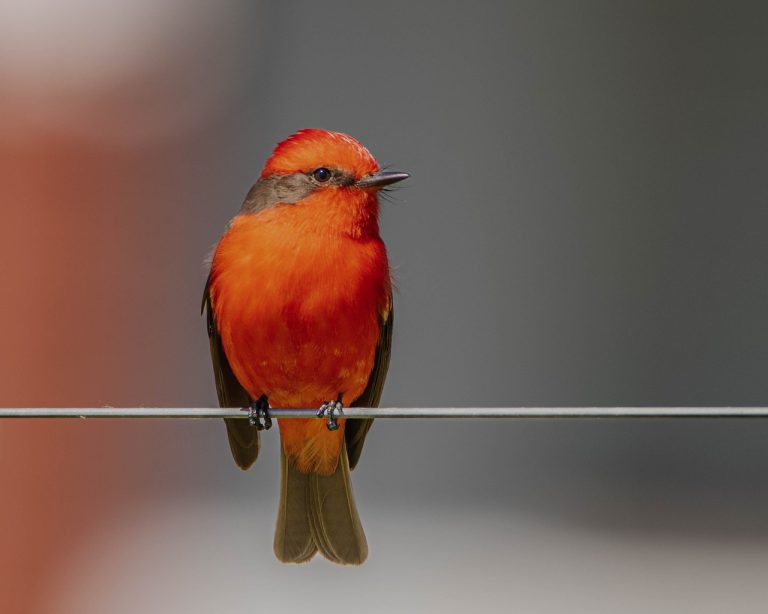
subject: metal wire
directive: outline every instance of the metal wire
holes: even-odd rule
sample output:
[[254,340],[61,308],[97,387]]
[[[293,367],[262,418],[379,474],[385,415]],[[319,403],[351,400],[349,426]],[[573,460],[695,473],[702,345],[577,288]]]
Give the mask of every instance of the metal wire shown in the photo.
[[[471,419],[500,418],[527,419],[590,419],[613,418],[651,419],[674,418],[768,418],[768,407],[509,407],[477,408],[455,407],[405,408],[370,408],[350,407],[344,409],[341,417],[361,419],[379,418],[448,418]],[[129,408],[102,407],[98,408],[0,408],[0,418],[229,418],[247,418],[247,412],[236,408],[156,408],[140,407]],[[270,409],[270,415],[275,418],[306,418],[316,416],[317,409]]]

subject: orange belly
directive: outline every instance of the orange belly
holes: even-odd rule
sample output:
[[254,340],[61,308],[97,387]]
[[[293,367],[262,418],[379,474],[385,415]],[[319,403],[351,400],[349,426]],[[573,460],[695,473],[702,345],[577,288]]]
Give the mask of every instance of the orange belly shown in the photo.
[[[343,404],[351,404],[364,390],[373,366],[375,350],[379,339],[381,313],[388,308],[389,274],[384,246],[379,238],[359,239],[336,237],[332,240],[285,227],[289,222],[264,223],[263,216],[251,215],[237,217],[217,248],[212,268],[211,297],[224,349],[236,377],[254,399],[266,394],[272,407],[316,407],[341,395]],[[342,419],[339,431],[328,431],[323,420],[280,420],[283,447],[288,457],[300,471],[328,474],[336,469],[344,431]]]

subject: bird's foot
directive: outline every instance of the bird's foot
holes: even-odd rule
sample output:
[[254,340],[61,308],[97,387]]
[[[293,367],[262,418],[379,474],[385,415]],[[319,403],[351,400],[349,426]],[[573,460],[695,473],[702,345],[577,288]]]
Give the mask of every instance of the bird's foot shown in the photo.
[[259,399],[254,400],[246,411],[248,411],[248,416],[250,425],[256,427],[258,431],[265,430],[269,430],[272,425],[272,420],[269,411],[269,403],[266,395],[262,395]]
[[337,418],[343,415],[343,405],[341,401],[341,395],[338,400],[326,402],[322,404],[317,413],[317,417],[326,417],[327,419],[326,426],[329,431],[334,431],[338,429],[339,425],[337,421]]

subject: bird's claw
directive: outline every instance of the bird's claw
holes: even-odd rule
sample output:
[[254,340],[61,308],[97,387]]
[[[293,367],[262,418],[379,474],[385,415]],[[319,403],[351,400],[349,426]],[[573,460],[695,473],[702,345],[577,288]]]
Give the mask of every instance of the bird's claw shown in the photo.
[[343,403],[339,400],[334,401],[329,401],[322,404],[317,413],[317,417],[327,417],[326,427],[330,431],[334,431],[338,429],[339,425],[337,421],[337,418],[343,415]]
[[271,429],[272,421],[269,411],[269,404],[266,396],[262,395],[259,399],[253,401],[247,410],[250,425],[256,427],[258,431]]

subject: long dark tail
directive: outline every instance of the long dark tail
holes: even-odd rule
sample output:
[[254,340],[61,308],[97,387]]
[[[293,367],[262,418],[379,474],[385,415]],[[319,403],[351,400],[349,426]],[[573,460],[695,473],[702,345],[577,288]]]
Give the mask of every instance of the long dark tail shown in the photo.
[[281,493],[274,544],[274,551],[279,561],[299,563],[307,561],[318,551],[330,561],[341,564],[360,564],[364,562],[368,553],[367,543],[354,501],[350,479],[350,471],[346,448],[344,443],[336,471],[331,476],[324,476],[314,473],[304,474],[295,469],[288,460],[281,446]]

